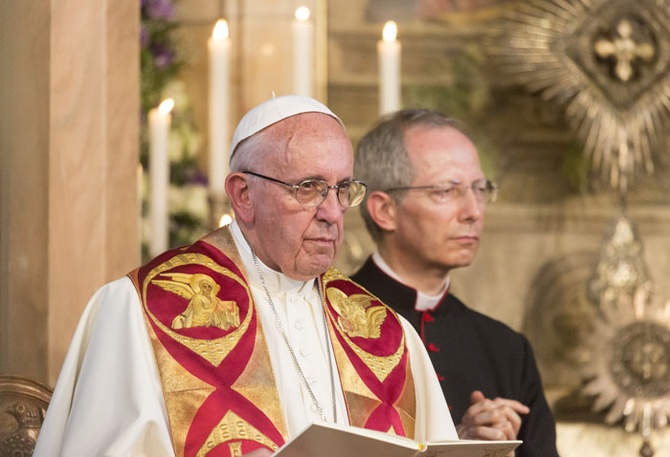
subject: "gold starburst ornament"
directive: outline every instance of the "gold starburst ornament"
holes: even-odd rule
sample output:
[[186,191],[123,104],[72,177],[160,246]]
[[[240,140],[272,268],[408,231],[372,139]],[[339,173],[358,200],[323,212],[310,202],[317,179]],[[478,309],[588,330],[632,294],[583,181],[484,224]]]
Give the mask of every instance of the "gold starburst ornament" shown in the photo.
[[654,155],[662,152],[661,143],[670,125],[670,0],[523,0],[509,9],[495,28],[488,49],[497,74],[513,84],[519,84],[548,100],[562,105],[569,124],[584,145],[584,152],[590,160],[593,170],[612,187],[625,194],[638,172],[653,173]]

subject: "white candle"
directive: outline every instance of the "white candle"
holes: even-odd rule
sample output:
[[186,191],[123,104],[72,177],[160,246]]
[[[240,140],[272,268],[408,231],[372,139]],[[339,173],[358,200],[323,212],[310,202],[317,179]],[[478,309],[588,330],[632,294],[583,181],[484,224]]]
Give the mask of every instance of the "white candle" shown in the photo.
[[393,21],[387,21],[383,29],[382,40],[379,41],[377,46],[379,70],[379,111],[380,115],[386,114],[400,109],[401,92],[400,75],[401,43],[396,39],[397,31],[397,24]]
[[294,46],[293,47],[294,69],[294,93],[300,95],[313,96],[313,81],[314,65],[313,60],[314,36],[313,25],[310,19],[310,10],[304,6],[296,8],[295,15],[295,19],[292,24]]
[[143,231],[143,209],[142,211],[143,203],[144,177],[144,170],[142,164],[138,163],[137,169],[136,180],[137,201],[138,221],[137,228],[138,232],[138,247],[139,259],[142,259]]
[[229,80],[230,54],[231,45],[227,22],[219,19],[216,24],[211,37],[208,42],[210,79],[209,94],[209,187],[211,194],[219,196],[225,194],[225,179],[229,170],[229,163],[228,152],[230,137],[229,109],[230,101],[230,84]]
[[150,213],[151,235],[149,246],[150,255],[154,256],[160,254],[168,248],[169,230],[167,201],[168,197],[169,175],[168,145],[171,120],[171,112],[175,102],[171,99],[166,99],[157,108],[151,109],[148,115],[150,148],[149,164],[151,188],[150,195]]

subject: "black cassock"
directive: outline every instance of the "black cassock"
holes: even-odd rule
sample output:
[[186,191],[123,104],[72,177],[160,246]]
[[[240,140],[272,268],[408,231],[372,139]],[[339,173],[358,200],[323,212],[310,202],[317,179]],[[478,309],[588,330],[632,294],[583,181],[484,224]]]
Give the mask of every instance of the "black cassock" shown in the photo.
[[370,257],[352,278],[408,320],[420,334],[427,348],[451,411],[454,423],[459,424],[470,403],[470,395],[473,390],[481,390],[487,398],[503,397],[516,400],[530,407],[530,413],[522,417],[522,425],[517,438],[524,442],[516,451],[516,457],[557,457],[555,420],[546,400],[531,346],[526,338],[503,323],[470,309],[449,292],[436,309],[428,312],[414,310],[417,296],[416,291],[394,280],[377,267]]

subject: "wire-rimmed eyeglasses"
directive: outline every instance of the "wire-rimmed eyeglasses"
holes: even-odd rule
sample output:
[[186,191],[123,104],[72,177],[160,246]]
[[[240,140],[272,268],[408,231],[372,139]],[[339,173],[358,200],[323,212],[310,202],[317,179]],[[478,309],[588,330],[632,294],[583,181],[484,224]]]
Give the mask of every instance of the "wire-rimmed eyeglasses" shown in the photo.
[[445,203],[459,200],[464,197],[468,189],[471,189],[477,201],[481,203],[492,203],[497,199],[498,186],[493,182],[487,179],[475,180],[469,185],[456,180],[449,181],[444,185],[410,186],[385,189],[386,193],[414,190],[420,190],[429,192],[432,199],[438,203]]
[[277,183],[293,189],[296,200],[305,207],[315,207],[321,204],[325,200],[330,189],[335,189],[338,201],[342,207],[347,208],[354,207],[360,204],[363,200],[367,191],[367,186],[362,181],[354,180],[346,180],[331,186],[326,181],[318,179],[307,179],[295,184],[287,183],[278,179],[267,176],[251,171],[243,171],[243,173],[251,175]]

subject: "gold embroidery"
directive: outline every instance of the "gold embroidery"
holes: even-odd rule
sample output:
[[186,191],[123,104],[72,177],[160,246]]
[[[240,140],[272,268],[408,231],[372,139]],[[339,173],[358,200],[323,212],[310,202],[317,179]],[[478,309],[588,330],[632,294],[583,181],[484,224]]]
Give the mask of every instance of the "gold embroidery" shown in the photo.
[[[237,440],[248,440],[256,442],[269,448],[273,451],[277,450],[278,446],[258,430],[235,413],[229,411],[213,429],[203,445],[196,455],[196,457],[205,457],[213,448],[222,443]],[[241,443],[229,443],[229,448],[231,451],[231,457],[236,457],[240,455],[235,452],[241,452]]]
[[375,339],[379,338],[381,334],[381,326],[385,319],[387,314],[387,309],[383,306],[371,306],[372,296],[361,294],[356,294],[348,296],[343,292],[338,289],[330,288],[327,291],[328,298],[339,315],[338,322],[346,334],[351,337],[361,337]]
[[[192,350],[195,355],[204,357],[214,365],[219,366],[230,350],[238,344],[242,336],[249,336],[251,321],[258,318],[239,256],[228,228],[221,228],[202,240],[212,246],[206,250],[217,249],[242,270],[228,269],[215,263],[205,251],[183,253],[163,264],[155,264],[147,268],[147,275],[142,282],[138,283],[138,270],[129,274],[136,286],[142,305],[159,369],[169,417],[174,448],[177,455],[183,455],[188,431],[196,427],[201,428],[198,413],[212,393],[224,385],[224,381],[203,376],[185,369],[182,356],[178,361],[167,349],[157,332],[163,332],[169,337]],[[236,288],[235,299],[240,308],[241,320],[239,329],[232,328],[227,336],[213,341],[199,340],[183,337],[170,328],[171,321],[160,322],[149,310],[148,300],[157,300],[147,292],[154,287],[151,282],[163,273],[175,272],[171,268],[180,267],[180,272],[189,271],[189,265],[200,265],[198,273],[204,273],[216,279],[216,274],[226,275],[227,279],[221,286],[220,297],[230,300]],[[248,422],[266,434],[256,433],[255,441],[264,443],[270,449],[278,449],[267,438],[266,424],[260,417],[267,417],[282,437],[287,440],[287,432],[267,348],[261,326],[257,326],[253,332],[254,342],[249,354],[248,365],[230,387],[248,400],[247,404],[234,406],[234,412],[257,410]],[[225,456],[244,446],[244,441],[233,440],[218,443],[218,448]],[[209,426],[204,436],[217,437]],[[209,449],[198,442],[198,448],[203,447],[202,454]],[[248,299],[248,312],[242,313],[247,303]],[[211,367],[207,372],[216,376]],[[222,416],[227,411],[219,411]],[[215,442],[213,438],[209,445]]]
[[233,457],[241,457],[242,455],[242,443],[240,442],[236,442],[234,443],[230,443],[229,446],[230,456]]
[[[349,299],[353,299],[352,303],[348,302],[345,294],[335,287],[327,287],[328,282],[336,280],[351,281],[335,268],[331,268],[323,275],[323,284],[329,301],[342,317],[337,324],[343,329],[341,333],[348,346],[358,355],[382,383],[389,374],[399,363],[405,351],[405,337],[404,332],[397,348],[394,353],[388,356],[376,356],[366,351],[351,341],[350,337],[361,336],[355,333],[360,331],[359,326],[363,326],[369,334],[369,338],[379,338],[381,325],[383,321],[391,311],[385,306],[370,307],[369,303],[374,297],[361,294],[352,295]],[[363,310],[365,314],[364,318],[358,317]],[[383,312],[377,308],[381,308]]]
[[395,353],[389,356],[376,356],[364,350],[350,341],[348,337],[344,335],[345,339],[349,345],[371,370],[380,381],[383,382],[391,371],[397,366],[404,352],[404,335]]
[[233,279],[245,289],[248,298],[250,307],[252,306],[251,295],[247,284],[238,276],[228,269],[217,264],[208,256],[197,253],[187,253],[174,256],[150,271],[143,284],[142,297],[147,314],[155,325],[159,327],[164,333],[209,361],[213,365],[218,367],[222,360],[227,356],[247,330],[251,320],[252,312],[247,312],[244,319],[235,330],[225,336],[211,340],[204,340],[180,335],[171,328],[163,324],[147,307],[147,286],[154,281],[156,277],[176,267],[195,264],[205,266],[216,272]]
[[338,269],[334,268],[329,268],[331,269],[327,270],[323,277],[323,283],[325,284],[331,281],[338,280],[344,280],[351,281],[347,277],[342,274]]
[[239,309],[235,301],[222,301],[216,296],[221,287],[209,276],[205,274],[166,273],[162,274],[173,279],[171,280],[156,279],[151,282],[166,290],[189,300],[186,310],[174,319],[171,326],[174,329],[214,326],[226,330],[232,327],[239,328]]

